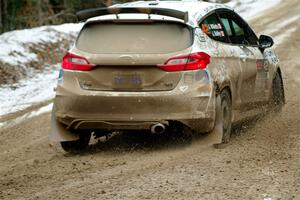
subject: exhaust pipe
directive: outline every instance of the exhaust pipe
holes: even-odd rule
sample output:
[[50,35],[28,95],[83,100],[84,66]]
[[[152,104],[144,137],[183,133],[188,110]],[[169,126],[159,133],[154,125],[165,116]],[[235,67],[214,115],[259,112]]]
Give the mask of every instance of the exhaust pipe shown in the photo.
[[151,133],[154,134],[160,134],[164,133],[166,128],[164,124],[160,123],[158,123],[151,126]]

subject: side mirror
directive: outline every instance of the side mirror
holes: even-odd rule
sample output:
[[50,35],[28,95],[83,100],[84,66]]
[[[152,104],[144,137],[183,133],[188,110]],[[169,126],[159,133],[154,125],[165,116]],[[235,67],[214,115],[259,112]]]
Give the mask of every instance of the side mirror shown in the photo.
[[272,47],[274,45],[274,41],[273,41],[272,37],[264,35],[261,35],[259,38],[259,44],[260,48],[264,49]]

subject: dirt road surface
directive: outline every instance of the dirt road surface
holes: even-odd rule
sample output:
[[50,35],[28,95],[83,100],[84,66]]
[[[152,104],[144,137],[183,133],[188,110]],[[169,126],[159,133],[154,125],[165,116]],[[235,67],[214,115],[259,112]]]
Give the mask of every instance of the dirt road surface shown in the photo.
[[[58,144],[50,145],[47,137],[50,127],[50,114],[44,114],[8,128],[0,129],[0,199],[165,199],[258,199],[273,200],[280,199],[285,200],[300,199],[300,72],[300,21],[299,17],[300,5],[299,0],[282,1],[274,10],[264,13],[264,18],[255,18],[251,23],[258,32],[270,33],[276,38],[284,41],[276,47],[278,55],[281,59],[285,85],[287,103],[280,114],[269,114],[265,117],[254,120],[238,128],[239,133],[234,135],[229,145],[221,149],[206,146],[201,144],[201,138],[193,138],[191,143],[162,137],[154,138],[138,137],[134,135],[119,136],[106,143],[92,145],[86,153],[79,155],[75,155],[64,153]],[[275,29],[282,26],[279,30]]]

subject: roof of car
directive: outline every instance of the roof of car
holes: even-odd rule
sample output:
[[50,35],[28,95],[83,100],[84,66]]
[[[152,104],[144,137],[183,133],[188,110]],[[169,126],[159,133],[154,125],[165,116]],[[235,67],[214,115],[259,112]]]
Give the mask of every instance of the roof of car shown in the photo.
[[[188,20],[186,23],[192,26],[197,25],[197,21],[201,19],[204,16],[213,10],[220,8],[224,8],[231,9],[231,8],[223,4],[204,2],[205,1],[191,0],[184,0],[178,1],[175,0],[171,1],[140,1],[132,2],[121,4],[116,4],[110,7],[111,8],[124,8],[128,7],[143,8],[162,8],[176,10],[183,12],[188,12]],[[90,19],[87,21],[101,20],[101,17],[94,17]],[[170,20],[173,18],[171,17],[164,17],[165,20]],[[126,15],[133,15],[131,14],[123,14]]]

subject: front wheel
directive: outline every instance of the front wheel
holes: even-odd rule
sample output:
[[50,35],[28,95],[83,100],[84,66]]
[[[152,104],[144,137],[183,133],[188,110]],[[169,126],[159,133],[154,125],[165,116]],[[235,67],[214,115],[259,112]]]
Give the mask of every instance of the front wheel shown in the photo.
[[277,72],[274,79],[273,78],[272,87],[272,92],[271,107],[274,108],[275,111],[280,111],[283,106],[285,103],[285,99],[283,83],[282,78],[279,72]]
[[75,141],[67,141],[61,142],[61,145],[64,151],[68,152],[75,153],[85,150],[88,146],[90,140],[91,134],[92,133],[84,131],[79,133],[79,139]]

